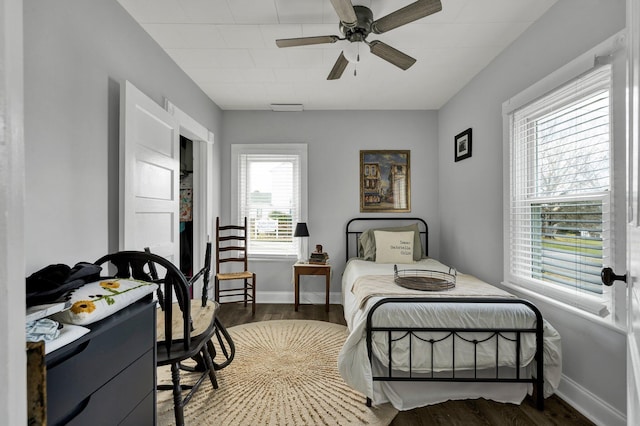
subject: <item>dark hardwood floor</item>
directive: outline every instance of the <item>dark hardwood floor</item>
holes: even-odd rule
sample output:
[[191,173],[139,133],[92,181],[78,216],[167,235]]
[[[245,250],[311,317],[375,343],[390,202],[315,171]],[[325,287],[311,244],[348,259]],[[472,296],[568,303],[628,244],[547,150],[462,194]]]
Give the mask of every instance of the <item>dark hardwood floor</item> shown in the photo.
[[[444,403],[401,412],[396,417],[391,424],[392,426],[445,425],[449,426],[460,425],[468,426],[483,425],[533,425],[537,426],[554,425],[592,425],[594,424],[554,394],[553,396],[545,400],[545,410],[541,412],[537,410],[531,398],[527,397],[521,405],[504,404],[482,399],[476,400],[451,401]],[[260,321],[292,319],[325,321],[345,325],[342,306],[332,304],[328,313],[323,305],[301,305],[296,313],[292,304],[256,304],[256,317],[251,317],[251,308],[245,308],[240,304],[226,304],[221,307],[220,319],[227,328],[244,323]]]

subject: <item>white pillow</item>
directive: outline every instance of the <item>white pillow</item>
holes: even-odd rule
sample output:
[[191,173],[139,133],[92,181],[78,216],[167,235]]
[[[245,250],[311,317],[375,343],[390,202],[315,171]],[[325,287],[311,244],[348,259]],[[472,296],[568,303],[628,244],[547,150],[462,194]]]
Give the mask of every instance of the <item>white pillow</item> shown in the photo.
[[104,318],[122,309],[156,290],[158,284],[129,279],[102,279],[102,280],[86,284],[74,290],[70,295],[71,309],[55,314],[50,318],[63,323],[81,325],[91,324]]
[[402,232],[395,232],[379,231],[374,231],[376,247],[376,263],[389,263],[404,264],[413,263],[413,255],[414,231]]

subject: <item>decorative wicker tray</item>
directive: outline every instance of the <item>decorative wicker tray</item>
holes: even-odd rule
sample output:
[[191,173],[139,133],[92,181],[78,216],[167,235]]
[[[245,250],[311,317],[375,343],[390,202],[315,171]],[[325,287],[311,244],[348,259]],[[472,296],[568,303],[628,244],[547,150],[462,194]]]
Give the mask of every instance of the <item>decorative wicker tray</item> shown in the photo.
[[456,279],[456,271],[452,268],[449,269],[449,273],[439,271],[429,270],[410,269],[404,270],[398,270],[396,265],[394,265],[394,279],[395,283],[403,287],[415,290],[428,291],[438,291],[450,289],[455,287]]

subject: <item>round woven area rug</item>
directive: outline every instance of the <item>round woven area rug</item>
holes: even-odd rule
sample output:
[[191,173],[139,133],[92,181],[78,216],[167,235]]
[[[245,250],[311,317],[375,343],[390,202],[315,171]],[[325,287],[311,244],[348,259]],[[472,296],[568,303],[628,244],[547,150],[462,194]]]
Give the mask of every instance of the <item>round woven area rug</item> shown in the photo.
[[[297,320],[272,320],[235,326],[228,329],[236,347],[235,358],[229,366],[217,372],[219,388],[215,390],[207,378],[185,408],[185,423],[192,425],[388,425],[398,411],[389,404],[367,408],[364,395],[351,389],[343,380],[337,370],[338,354],[347,336],[347,330],[345,326],[319,321]],[[175,424],[171,391],[158,391],[158,425]],[[158,383],[170,383],[170,372],[168,367],[158,368]],[[192,383],[193,374],[181,372],[181,383]]]

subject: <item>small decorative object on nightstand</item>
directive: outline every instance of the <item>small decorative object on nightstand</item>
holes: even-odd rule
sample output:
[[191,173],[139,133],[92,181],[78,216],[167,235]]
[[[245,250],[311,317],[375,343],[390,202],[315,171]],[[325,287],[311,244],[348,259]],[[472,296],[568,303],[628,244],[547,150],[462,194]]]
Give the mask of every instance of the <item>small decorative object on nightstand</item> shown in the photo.
[[301,263],[299,262],[294,265],[294,274],[295,296],[295,302],[294,307],[296,312],[298,311],[298,307],[300,303],[300,291],[299,284],[301,275],[324,275],[326,288],[325,307],[326,312],[329,312],[329,299],[331,275],[331,266],[325,263],[323,264]]

